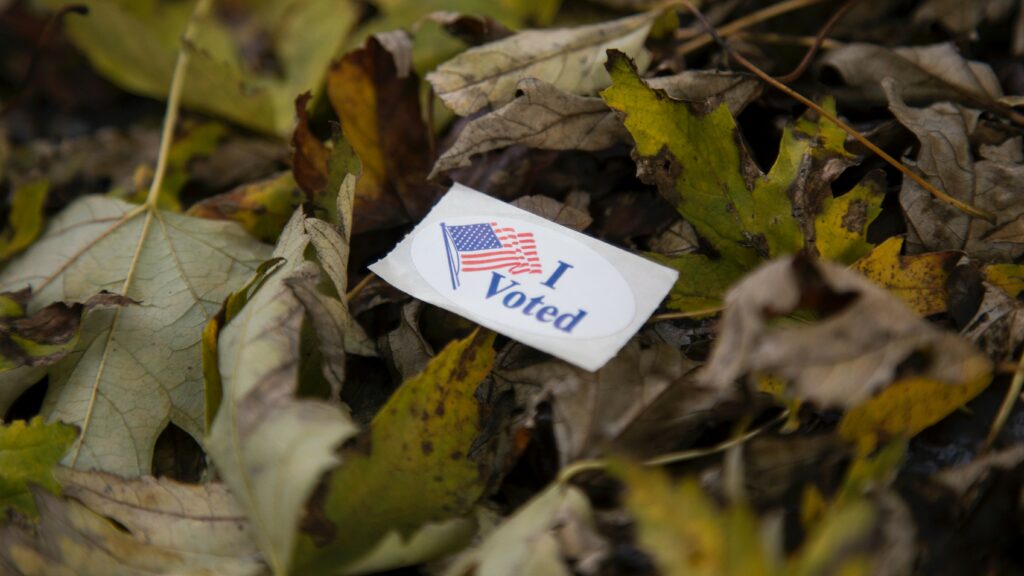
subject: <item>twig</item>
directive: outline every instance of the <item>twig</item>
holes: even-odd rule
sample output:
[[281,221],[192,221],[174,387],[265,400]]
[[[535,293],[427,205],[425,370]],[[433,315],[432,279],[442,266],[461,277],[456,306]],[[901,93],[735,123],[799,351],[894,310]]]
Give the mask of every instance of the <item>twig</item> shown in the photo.
[[983,451],[990,449],[1009,417],[1012,410],[1021,394],[1022,388],[1024,388],[1024,352],[1022,352],[1018,361],[1016,370],[1013,378],[984,444]]
[[194,8],[182,37],[182,46],[179,50],[171,82],[163,125],[158,155],[157,164],[146,200],[145,205],[150,208],[156,208],[160,192],[166,171],[170,147],[174,136],[187,69],[190,58],[190,46],[196,33],[196,23],[208,13],[212,0],[198,0]]
[[819,31],[815,37],[815,41],[810,47],[796,68],[788,74],[776,77],[777,81],[784,83],[792,82],[799,78],[807,69],[824,41],[834,28],[842,19],[860,0],[847,0],[828,20]]
[[[788,418],[789,410],[787,409],[771,421],[755,429],[721,443],[705,448],[668,453],[645,461],[642,465],[649,466],[662,466],[696,459],[715,454],[746,442]],[[557,482],[566,483],[573,477],[583,472],[608,469],[610,462],[604,459],[589,459],[574,462],[563,468],[558,477]]]
[[689,0],[674,0],[679,4],[687,8],[706,28],[711,37],[725,50],[727,54],[763,81],[813,110],[839,127],[864,146],[937,198],[971,215],[994,223],[995,217],[991,214],[950,196],[933,185],[884,151],[852,127],[806,97],[773,78],[733,49],[722,39],[713,26]]
[[353,298],[367,286],[376,276],[373,272],[370,272],[362,279],[350,290],[346,293],[346,300],[351,302]]
[[[729,37],[749,27],[792,11],[824,2],[825,0],[788,0],[770,6],[737,19],[721,27],[718,33],[721,37]],[[713,42],[713,35],[706,33],[682,45],[679,49],[679,55],[685,55],[695,51]]]
[[724,306],[719,307],[683,312],[677,312],[665,313],[653,315],[648,319],[647,323],[652,323],[667,320],[681,319],[713,315],[721,312],[725,310]]

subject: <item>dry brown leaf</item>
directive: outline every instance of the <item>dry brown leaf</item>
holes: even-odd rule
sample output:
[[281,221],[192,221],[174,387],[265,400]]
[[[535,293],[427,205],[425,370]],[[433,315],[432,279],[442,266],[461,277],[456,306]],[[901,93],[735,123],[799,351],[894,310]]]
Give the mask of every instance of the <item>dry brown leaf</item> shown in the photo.
[[443,64],[426,77],[437,95],[458,115],[465,116],[487,106],[502,106],[514,98],[519,81],[525,78],[534,78],[550,83],[559,89],[578,95],[593,94],[611,83],[604,66],[607,50],[614,48],[627,53],[637,61],[637,66],[645,70],[651,56],[642,46],[660,12],[654,11],[607,22],[573,28],[527,30],[501,40],[470,49]]
[[[815,262],[799,256],[781,258],[760,267],[731,289],[726,298],[720,333],[702,378],[714,386],[727,387],[745,375],[771,374],[789,381],[797,396],[822,406],[848,408],[858,406],[898,378],[913,376],[951,386],[985,377],[992,363],[956,334],[946,332],[920,319],[898,299],[853,271],[829,262]],[[812,322],[784,321],[786,315],[809,310],[815,312],[820,319]],[[912,368],[903,364],[912,357],[920,359]]]
[[679,350],[662,343],[643,350],[634,339],[614,358],[597,372],[588,372],[561,361],[553,360],[524,368],[499,372],[497,379],[510,382],[534,397],[535,402],[551,397],[554,423],[554,432],[562,465],[574,460],[596,456],[605,445],[619,437],[648,406],[659,398],[663,391],[695,367]]
[[586,229],[593,221],[587,212],[549,197],[541,195],[522,196],[511,203],[515,206],[561,225],[579,231]]
[[953,44],[948,43],[923,46],[888,48],[873,44],[852,43],[827,53],[821,60],[821,65],[835,70],[847,85],[857,89],[859,98],[864,98],[873,103],[883,103],[887,100],[880,85],[885,78],[896,78],[903,87],[905,100],[912,102],[933,102],[937,100],[954,100],[973,99],[987,102],[1003,96],[998,79],[988,64],[964,59]]
[[[600,98],[575,95],[536,78],[525,78],[516,85],[516,98],[499,109],[471,121],[464,127],[451,147],[443,153],[434,166],[430,178],[447,171],[470,165],[472,156],[516,144],[546,150],[572,150],[595,151],[608,148],[618,143],[632,140],[621,119]],[[761,94],[761,85],[750,77],[726,72],[708,71],[686,71],[678,74],[647,80],[650,86],[664,90],[672,98],[685,101],[702,102],[711,98],[722,98],[735,116]]]
[[1011,260],[1024,254],[1024,205],[1019,196],[1019,183],[1024,180],[1024,166],[1021,162],[1021,138],[1012,138],[997,146],[982,146],[979,159],[972,152],[969,138],[977,125],[979,112],[945,102],[934,104],[926,108],[911,108],[904,103],[899,86],[893,79],[883,83],[889,99],[889,107],[898,120],[918,137],[920,147],[914,167],[933,183],[950,195],[996,215],[994,224],[969,215],[937,199],[910,179],[904,179],[899,199],[908,220],[908,245],[913,252],[951,250],[965,250],[969,256],[983,260]]

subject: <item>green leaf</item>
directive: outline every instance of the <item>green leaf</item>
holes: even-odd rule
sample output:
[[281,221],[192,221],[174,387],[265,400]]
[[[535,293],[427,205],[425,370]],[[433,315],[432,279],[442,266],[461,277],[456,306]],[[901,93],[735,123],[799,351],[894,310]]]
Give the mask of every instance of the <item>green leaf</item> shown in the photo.
[[[74,202],[52,221],[44,236],[0,273],[2,290],[33,289],[29,312],[56,302],[83,302],[104,289],[141,304],[88,312],[82,321],[80,341],[72,353],[47,369],[51,380],[42,411],[47,419],[76,424],[82,429],[78,440],[64,462],[71,467],[95,468],[133,477],[150,471],[155,441],[169,421],[195,437],[200,437],[204,427],[200,342],[202,327],[230,292],[242,284],[267,256],[267,249],[234,224],[197,219],[94,195]],[[34,382],[33,375],[16,371],[0,375],[0,386],[24,386]]]
[[[686,102],[672,99],[663,91],[648,86],[627,56],[612,51],[607,65],[613,85],[600,93],[609,106],[623,115],[625,126],[637,144],[634,153],[640,179],[657,186],[660,192],[710,245],[721,259],[714,261],[693,256],[664,262],[679,269],[681,274],[669,305],[673,308],[690,311],[713,306],[720,300],[725,277],[750,269],[763,260],[817,246],[823,257],[848,264],[871,248],[866,238],[867,227],[880,210],[881,193],[874,180],[866,181],[839,198],[832,198],[830,182],[856,160],[844,147],[845,132],[826,118],[806,115],[784,130],[777,159],[767,174],[761,172],[744,145],[736,123],[725,102],[706,101]],[[709,282],[698,274],[707,268],[714,271]],[[835,113],[834,101],[826,100],[822,107]]]
[[49,190],[49,183],[45,180],[34,180],[15,187],[11,195],[7,226],[0,234],[0,261],[6,261],[27,248],[38,236],[43,229],[44,209]]
[[53,475],[53,470],[77,436],[77,431],[74,427],[58,423],[46,424],[39,416],[28,422],[17,420],[7,424],[0,424],[0,509],[14,508],[33,517],[36,511],[29,485],[34,484],[54,493],[59,493],[60,487]]
[[[358,11],[350,2],[334,0],[246,3],[247,26],[234,26],[219,19],[217,9],[198,20],[196,43],[186,47],[192,57],[182,99],[186,107],[213,114],[254,130],[282,135],[289,133],[292,126],[292,102],[296,94],[318,87],[329,63],[358,17]],[[163,2],[155,0],[86,0],[89,16],[68,18],[65,27],[72,41],[80,47],[99,72],[126,90],[157,98],[165,98],[181,41],[179,37],[193,9],[194,2]],[[249,30],[273,39],[273,55],[281,72],[256,70],[242,61],[243,45],[250,39],[233,36]],[[42,0],[43,5],[55,11],[66,4],[59,0]]]
[[667,307],[684,311],[696,311],[714,309],[722,306],[722,295],[745,274],[746,270],[741,266],[725,259],[713,260],[701,254],[684,254],[677,256],[667,256],[651,253],[647,253],[648,258],[679,271],[680,276],[668,296]]
[[[302,511],[324,473],[345,460],[336,449],[357,430],[340,405],[312,398],[300,398],[300,374],[303,357],[302,334],[307,311],[288,283],[289,279],[320,276],[318,265],[305,259],[307,250],[314,250],[310,221],[299,208],[288,223],[272,255],[279,260],[250,285],[255,291],[219,332],[217,367],[224,394],[207,438],[207,449],[220,473],[248,515],[257,542],[268,564],[277,573],[284,573],[290,565]],[[236,308],[242,301],[227,301],[228,310]]]
[[[481,429],[481,410],[474,393],[490,371],[494,358],[493,333],[478,333],[452,343],[433,359],[421,374],[405,382],[379,412],[363,435],[340,453],[344,464],[325,481],[324,491],[309,505],[296,558],[296,572],[309,573],[347,567],[369,554],[390,533],[405,538],[426,524],[465,515],[483,494],[487,470],[470,456]],[[434,549],[418,560],[423,561],[446,551]]]

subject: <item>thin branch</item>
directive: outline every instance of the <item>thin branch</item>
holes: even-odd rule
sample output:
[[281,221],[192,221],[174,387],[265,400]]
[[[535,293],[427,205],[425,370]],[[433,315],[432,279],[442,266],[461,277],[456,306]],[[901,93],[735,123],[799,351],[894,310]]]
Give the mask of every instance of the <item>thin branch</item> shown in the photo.
[[179,50],[171,82],[163,124],[156,169],[144,204],[151,209],[156,208],[157,203],[167,167],[170,146],[173,140],[174,132],[177,121],[187,68],[190,58],[190,45],[193,41],[196,33],[196,23],[208,13],[211,5],[211,0],[197,0],[182,37],[182,45]]
[[993,444],[1009,417],[1021,394],[1022,389],[1024,389],[1024,352],[1022,352],[1018,361],[1015,373],[1002,404],[990,430],[983,447],[983,451],[987,451]]
[[819,31],[815,37],[815,41],[810,47],[796,68],[788,74],[776,77],[779,82],[786,83],[792,82],[799,78],[807,69],[824,41],[835,27],[842,19],[860,0],[847,0],[828,20]]
[[[788,0],[770,6],[737,19],[721,27],[718,33],[723,37],[728,37],[736,34],[752,26],[790,12],[827,1],[825,0]],[[685,55],[695,51],[713,42],[713,36],[708,29],[704,34],[682,45],[679,50],[679,55]]]
[[[763,433],[767,430],[785,421],[789,414],[788,408],[769,422],[755,429],[718,444],[705,448],[668,453],[645,461],[642,465],[649,466],[662,466],[697,459],[725,451],[732,447],[740,445]],[[566,483],[573,477],[583,472],[604,470],[608,468],[610,461],[603,459],[589,459],[576,461],[568,465],[559,473],[557,482]]]

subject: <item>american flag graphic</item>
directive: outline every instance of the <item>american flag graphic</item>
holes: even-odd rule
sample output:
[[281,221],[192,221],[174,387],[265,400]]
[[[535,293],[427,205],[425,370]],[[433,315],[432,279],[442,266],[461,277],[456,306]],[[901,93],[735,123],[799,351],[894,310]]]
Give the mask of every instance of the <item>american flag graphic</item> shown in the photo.
[[459,287],[459,273],[505,269],[512,275],[525,274],[540,274],[542,270],[533,233],[527,232],[518,232],[512,227],[501,226],[496,222],[450,226],[440,223],[444,237],[453,289]]

